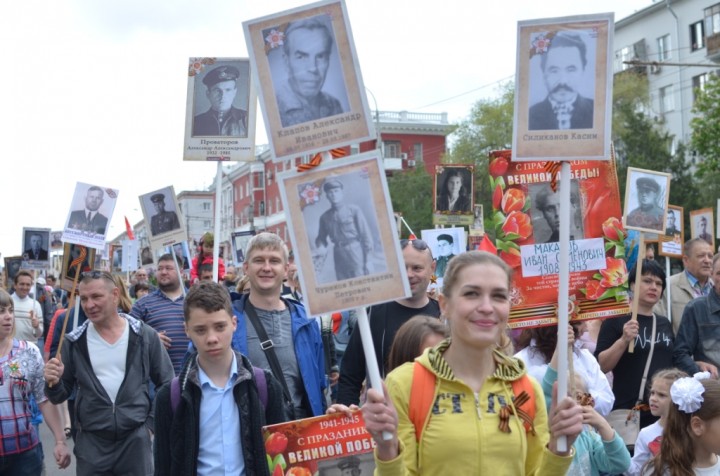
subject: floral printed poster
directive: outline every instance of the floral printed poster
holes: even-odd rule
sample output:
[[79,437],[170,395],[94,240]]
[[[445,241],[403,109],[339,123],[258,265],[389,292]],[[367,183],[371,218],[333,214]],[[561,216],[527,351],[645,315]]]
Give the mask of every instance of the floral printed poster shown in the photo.
[[366,431],[362,414],[358,410],[349,417],[343,414],[323,415],[264,427],[264,440],[270,474],[274,476],[316,476],[372,475],[375,467],[373,455],[375,444],[370,434]]
[[[552,185],[553,173],[546,169],[546,162],[512,162],[510,150],[492,152],[490,156],[489,177],[493,191],[491,216],[495,235],[495,243],[500,257],[514,269],[510,328],[536,327],[556,324],[559,280],[559,195]],[[624,241],[626,233],[621,224],[621,209],[617,176],[614,161],[579,161],[571,161],[570,219],[570,320],[581,320],[615,317],[629,313],[627,294],[628,286],[628,271],[626,266]],[[559,167],[556,186],[559,192]]]

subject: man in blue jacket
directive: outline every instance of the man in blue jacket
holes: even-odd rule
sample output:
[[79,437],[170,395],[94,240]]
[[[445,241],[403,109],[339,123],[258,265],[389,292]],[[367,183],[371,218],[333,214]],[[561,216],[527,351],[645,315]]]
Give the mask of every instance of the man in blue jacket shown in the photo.
[[[322,415],[326,406],[323,390],[326,386],[324,357],[320,330],[316,322],[308,317],[302,304],[294,300],[281,298],[282,283],[288,269],[288,251],[286,245],[277,235],[265,232],[254,236],[248,243],[243,269],[249,279],[250,293],[241,295],[232,292],[233,310],[237,318],[237,327],[232,339],[232,347],[248,357],[255,366],[271,371],[283,386],[291,419],[297,419]],[[273,351],[277,359],[282,375],[277,375],[271,364]],[[267,340],[258,337],[257,325],[261,325],[267,335]]]

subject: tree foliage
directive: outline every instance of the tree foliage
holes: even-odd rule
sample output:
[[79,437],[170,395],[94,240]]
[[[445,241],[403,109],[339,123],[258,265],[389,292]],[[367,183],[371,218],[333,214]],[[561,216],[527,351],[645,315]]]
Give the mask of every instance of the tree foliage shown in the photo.
[[[426,170],[424,166],[419,166],[415,169],[402,173],[397,173],[387,179],[393,210],[401,214],[412,229],[419,237],[420,230],[433,228],[432,217],[433,201],[432,192],[433,188],[432,177]],[[404,228],[400,236],[407,237],[408,232]]]
[[692,111],[696,116],[691,122],[692,131],[691,144],[695,151],[704,158],[697,165],[698,174],[702,179],[720,172],[720,78],[712,74],[704,90],[696,92],[696,99]]

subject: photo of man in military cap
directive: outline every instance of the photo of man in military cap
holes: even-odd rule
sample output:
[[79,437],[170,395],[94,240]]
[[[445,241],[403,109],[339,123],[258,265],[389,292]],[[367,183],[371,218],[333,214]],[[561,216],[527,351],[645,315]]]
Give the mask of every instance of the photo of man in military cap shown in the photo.
[[210,69],[201,80],[205,88],[205,94],[210,104],[210,108],[205,112],[194,116],[192,136],[220,136],[247,137],[248,131],[248,116],[247,111],[236,106],[236,98],[238,90],[238,82],[241,77],[240,69],[232,65],[221,65]]
[[454,240],[452,235],[444,233],[437,236],[437,246],[438,252],[437,256],[436,273],[437,277],[443,277],[447,266],[449,262],[455,255],[453,252],[453,248]]
[[660,231],[664,230],[664,221],[665,213],[663,207],[658,204],[661,196],[661,185],[651,177],[643,176],[636,179],[635,184],[635,194],[638,206],[628,214],[626,222],[627,226],[643,228]]
[[157,235],[178,229],[181,227],[177,214],[173,211],[166,211],[165,197],[165,193],[156,193],[151,195],[150,199],[154,207],[156,214],[151,217],[151,235]]
[[370,256],[373,250],[373,240],[363,211],[356,205],[346,203],[344,197],[344,184],[337,178],[328,178],[322,186],[322,190],[330,204],[330,208],[321,215],[315,243],[318,255],[326,255],[329,244],[333,244],[333,252],[336,280],[342,280],[367,275],[371,273]]

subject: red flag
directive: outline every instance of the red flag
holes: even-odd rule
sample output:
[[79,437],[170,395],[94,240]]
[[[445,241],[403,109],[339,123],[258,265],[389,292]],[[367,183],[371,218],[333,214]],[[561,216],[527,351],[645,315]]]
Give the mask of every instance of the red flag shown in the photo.
[[480,244],[479,244],[477,249],[491,253],[497,255],[497,249],[489,238],[487,234],[485,234]]
[[131,226],[126,216],[124,217],[125,219],[126,230],[128,237],[128,239],[133,240],[135,240],[134,234]]

